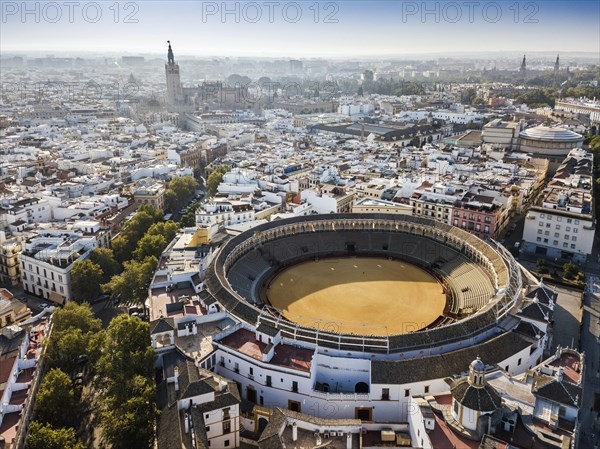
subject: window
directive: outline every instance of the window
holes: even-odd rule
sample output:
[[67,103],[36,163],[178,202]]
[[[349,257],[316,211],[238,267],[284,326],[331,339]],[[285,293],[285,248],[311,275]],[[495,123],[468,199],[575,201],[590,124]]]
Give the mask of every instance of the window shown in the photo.
[[572,219],[568,218],[567,221],[567,223],[570,223],[568,224],[572,223]]
[[538,233],[540,236],[543,232],[541,229],[538,229]]
[[571,227],[569,226],[567,226],[565,230],[567,231],[565,232],[570,232],[571,231]]
[[540,228],[541,227],[545,224],[541,221],[539,223]]
[[227,407],[223,409],[223,420],[227,420],[230,419],[230,407]]
[[522,359],[520,358],[519,357],[517,365],[520,366],[522,362]]
[[205,428],[205,432],[207,433],[210,432],[210,426],[206,426]]
[[540,214],[540,218],[543,218],[541,219],[545,218],[545,214],[541,213],[543,214]]
[[230,444],[230,440],[228,439],[224,441],[224,445],[225,447],[229,447]]
[[563,247],[566,248],[568,247],[568,243],[564,242],[566,243],[563,243]]
[[553,245],[558,245],[559,241],[558,243],[558,240],[554,240],[553,243]]
[[547,228],[550,228],[551,226],[550,222],[549,224],[548,222],[546,225]]
[[562,217],[557,217],[557,221],[560,222],[562,221]]
[[548,239],[546,238],[544,238],[543,241],[544,243],[548,243]]
[[293,381],[292,384],[292,391],[294,392],[298,392],[298,383],[297,381]]
[[425,394],[429,393],[429,385],[425,385],[424,388],[424,392]]
[[549,231],[545,231],[544,235],[549,236]]
[[389,388],[382,388],[382,400],[389,400]]
[[560,233],[556,232],[555,234],[554,232],[554,237],[557,238],[560,236]]
[[410,389],[405,389],[404,394],[405,397],[409,397],[410,393]]
[[573,231],[573,233],[578,233],[578,228],[574,228]]
[[223,424],[223,434],[227,434],[231,432],[231,421],[224,421]]
[[536,241],[539,242],[541,242],[541,237],[537,237]]
[[578,240],[577,239],[576,235],[575,237],[574,235],[571,240],[574,241]]
[[560,230],[561,229],[560,225],[556,225],[555,228],[555,229]]
[[249,367],[249,374],[252,375],[253,375],[253,367]]
[[576,219],[574,222],[574,224],[579,225],[579,220]]
[[565,235],[564,238],[565,240],[569,240],[570,238],[570,236],[569,235]]
[[571,244],[570,247],[571,249],[575,249],[576,247],[576,245],[575,244]]

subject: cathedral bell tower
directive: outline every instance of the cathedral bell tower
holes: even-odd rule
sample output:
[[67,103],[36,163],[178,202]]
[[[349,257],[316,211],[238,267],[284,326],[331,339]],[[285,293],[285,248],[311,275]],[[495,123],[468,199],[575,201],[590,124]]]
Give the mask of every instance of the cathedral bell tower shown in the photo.
[[167,103],[170,105],[177,105],[181,103],[183,99],[182,88],[181,86],[179,65],[175,63],[174,56],[171,46],[170,41],[168,41],[168,46],[167,63],[165,66],[167,89]]

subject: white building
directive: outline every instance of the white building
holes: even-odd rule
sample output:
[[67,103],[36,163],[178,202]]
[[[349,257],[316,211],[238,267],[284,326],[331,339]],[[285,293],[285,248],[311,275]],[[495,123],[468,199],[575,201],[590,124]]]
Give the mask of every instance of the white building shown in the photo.
[[23,285],[25,291],[31,293],[60,304],[73,299],[71,288],[70,272],[76,261],[86,259],[91,251],[100,247],[108,247],[110,243],[110,232],[103,230],[98,222],[90,221],[86,222],[79,222],[69,228],[52,228],[39,232],[37,236],[25,241],[20,259]]
[[530,209],[526,217],[523,238],[524,242],[523,249],[528,253],[550,258],[572,260],[576,262],[585,262],[591,253],[593,245],[596,225],[593,210],[592,176],[593,158],[592,154],[580,149],[574,149],[569,154],[557,171],[554,177],[538,198],[537,202]]

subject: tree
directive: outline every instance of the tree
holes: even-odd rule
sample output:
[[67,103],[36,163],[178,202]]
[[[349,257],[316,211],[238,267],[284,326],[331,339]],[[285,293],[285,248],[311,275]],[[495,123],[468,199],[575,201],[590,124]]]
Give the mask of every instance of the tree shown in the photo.
[[86,355],[92,364],[98,357],[98,344],[102,341],[103,335],[101,321],[94,317],[88,304],[79,305],[73,302],[66,304],[64,308],[55,311],[53,315],[53,331],[47,342],[46,360],[50,368],[59,368],[65,372],[72,374],[77,366],[77,360],[80,356]]
[[49,425],[44,425],[35,421],[30,425],[25,444],[26,449],[84,449],[84,445],[78,441],[73,428],[54,428]]
[[547,262],[545,259],[539,258],[541,259],[537,259],[536,263],[538,272],[544,274],[548,272],[549,271],[548,269]]
[[134,303],[143,304],[148,296],[148,289],[158,262],[156,258],[152,256],[142,261],[133,260],[124,262],[124,271],[120,274],[115,276],[107,283],[102,285],[102,289],[107,292],[111,292],[112,296],[119,296]]
[[163,235],[168,243],[174,238],[176,234],[179,229],[179,225],[175,222],[170,220],[166,222],[161,222],[153,224],[147,231],[146,235]]
[[190,176],[184,176],[186,177],[175,178],[169,182],[169,190],[172,190],[176,195],[179,200],[187,200],[190,196],[194,194],[198,186],[198,182],[194,178]]
[[217,192],[218,185],[223,181],[223,175],[229,171],[229,167],[225,166],[219,166],[210,174],[206,182],[207,186],[208,194],[210,197],[214,196]]
[[569,279],[573,278],[577,274],[579,270],[578,266],[572,263],[564,263],[563,268],[564,276]]
[[112,399],[107,399],[101,410],[100,417],[104,439],[111,444],[112,449],[147,449],[151,447],[154,437],[154,429],[153,424],[156,418],[155,393],[155,387],[153,381],[142,376],[135,376],[131,382],[131,397],[117,406]]
[[153,425],[156,415],[154,374],[154,363],[155,357],[150,338],[149,325],[138,318],[125,315],[120,315],[112,320],[107,330],[102,350],[102,355],[98,361],[97,389],[99,393],[100,420],[105,440],[109,442],[113,449],[146,449],[151,447],[153,439]]
[[68,427],[74,425],[72,411],[77,407],[77,402],[70,377],[64,372],[57,368],[52,368],[44,377],[36,397],[35,412],[37,421],[57,427]]
[[177,212],[180,208],[179,204],[178,206],[178,201],[176,193],[172,190],[168,189],[165,191],[164,198],[164,204],[165,210],[172,212]]
[[81,303],[85,301],[90,301],[96,298],[100,293],[100,283],[102,282],[103,274],[102,270],[99,265],[88,259],[81,261],[76,261],[70,273],[71,281],[71,288],[73,296],[77,302]]
[[133,218],[125,223],[119,235],[113,240],[112,245],[114,255],[117,261],[121,263],[131,258],[131,255],[136,246],[137,242],[143,237],[152,224],[162,221],[164,217],[164,213],[151,205],[145,204],[140,206]]
[[53,321],[53,328],[52,335],[56,335],[60,333],[74,328],[79,329],[85,333],[98,333],[102,328],[100,319],[95,318],[90,306],[86,304],[80,305],[69,301],[64,307],[59,309],[54,312],[52,317]]
[[106,248],[97,248],[90,253],[89,261],[90,260],[95,263],[102,269],[103,275],[102,282],[106,282],[113,276],[121,271],[121,267],[119,263],[115,260],[114,254],[112,249]]
[[107,328],[101,356],[97,365],[99,387],[103,394],[108,394],[119,403],[123,403],[129,399],[129,384],[135,376],[139,375],[149,379],[153,379],[154,373],[154,351],[152,347],[149,329],[149,324],[138,318],[123,314],[114,318]]
[[136,250],[133,253],[134,258],[138,260],[143,260],[149,256],[153,256],[158,259],[169,242],[163,235],[155,235],[147,234],[139,240]]

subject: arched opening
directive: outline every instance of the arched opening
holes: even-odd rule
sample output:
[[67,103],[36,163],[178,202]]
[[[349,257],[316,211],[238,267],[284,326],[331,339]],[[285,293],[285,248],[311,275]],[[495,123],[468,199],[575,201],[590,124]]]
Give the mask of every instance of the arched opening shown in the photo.
[[369,387],[367,383],[363,382],[358,382],[355,386],[355,393],[369,393]]
[[259,434],[262,433],[262,432],[267,425],[268,424],[268,420],[265,418],[261,417],[258,421],[258,432]]

